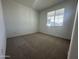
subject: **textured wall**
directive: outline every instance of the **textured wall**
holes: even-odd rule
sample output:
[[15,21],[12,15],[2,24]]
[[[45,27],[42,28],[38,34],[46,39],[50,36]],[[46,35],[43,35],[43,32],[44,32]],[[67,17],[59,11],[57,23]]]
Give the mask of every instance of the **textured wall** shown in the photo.
[[4,57],[1,57],[2,56],[6,55],[5,54],[6,45],[5,47],[6,43],[6,42],[5,29],[3,17],[2,7],[2,3],[1,0],[0,1],[0,54],[0,59],[4,59]]
[[3,0],[3,8],[5,23],[6,25],[7,37],[14,37],[15,36],[27,34],[37,32],[38,31],[38,27],[37,29],[38,25],[38,12],[34,10],[33,9],[26,6],[20,4],[14,1],[10,0]]
[[[69,0],[62,3],[58,3],[60,4],[55,5],[50,8],[43,10],[40,14],[40,32],[41,32],[52,35],[64,38],[71,39],[72,28],[73,26],[74,18],[75,12],[76,6],[75,8],[76,4],[77,1],[75,0],[71,1],[73,0]],[[46,26],[47,20],[47,12],[59,9],[62,9],[60,8],[65,8],[64,21],[64,25],[63,26],[55,27],[50,27]]]

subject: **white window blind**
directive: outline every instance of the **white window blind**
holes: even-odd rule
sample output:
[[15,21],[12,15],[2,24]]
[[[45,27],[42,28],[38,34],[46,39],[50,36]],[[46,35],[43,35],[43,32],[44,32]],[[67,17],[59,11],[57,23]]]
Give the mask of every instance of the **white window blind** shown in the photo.
[[47,26],[63,26],[64,14],[64,8],[60,9],[53,11],[47,13]]

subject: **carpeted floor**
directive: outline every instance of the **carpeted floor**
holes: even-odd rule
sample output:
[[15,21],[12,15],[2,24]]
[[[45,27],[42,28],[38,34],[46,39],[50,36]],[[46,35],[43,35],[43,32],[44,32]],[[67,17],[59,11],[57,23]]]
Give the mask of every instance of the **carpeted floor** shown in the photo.
[[9,38],[7,41],[7,48],[6,55],[9,55],[11,57],[9,58],[5,58],[8,59],[67,59],[67,55],[69,47],[69,43],[70,41],[63,39],[51,36],[40,33],[35,33],[33,34],[27,35],[15,37],[13,38]]

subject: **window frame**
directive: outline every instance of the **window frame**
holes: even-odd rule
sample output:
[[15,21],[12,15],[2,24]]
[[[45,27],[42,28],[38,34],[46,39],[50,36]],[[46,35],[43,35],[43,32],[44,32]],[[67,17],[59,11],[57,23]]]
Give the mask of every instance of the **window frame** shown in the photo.
[[[54,25],[51,25],[52,23],[50,22],[51,23],[49,27],[52,26],[53,27],[53,26],[58,26],[59,27],[59,26],[64,26],[64,13],[65,13],[65,8],[57,9],[57,10],[49,11],[49,12],[47,12],[47,26],[48,26],[48,22],[49,21],[48,18],[50,15],[48,15],[49,13],[54,12],[54,15],[52,17],[54,17],[54,23],[53,23]],[[59,25],[59,26],[56,23],[55,21],[56,21],[56,16],[57,16],[57,13],[58,11],[63,11],[63,12],[60,12],[58,16],[62,15],[62,18],[63,18],[63,22],[62,22],[62,25]],[[51,17],[50,17],[51,18]],[[59,20],[59,19],[58,19]],[[51,20],[50,20],[51,21]],[[60,24],[61,24],[61,23]]]

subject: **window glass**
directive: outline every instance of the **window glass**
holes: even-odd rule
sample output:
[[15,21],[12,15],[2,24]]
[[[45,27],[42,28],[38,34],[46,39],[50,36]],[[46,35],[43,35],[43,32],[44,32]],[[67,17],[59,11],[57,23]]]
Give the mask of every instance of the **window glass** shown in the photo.
[[64,14],[64,8],[60,9],[53,11],[47,13],[47,26],[63,26]]

